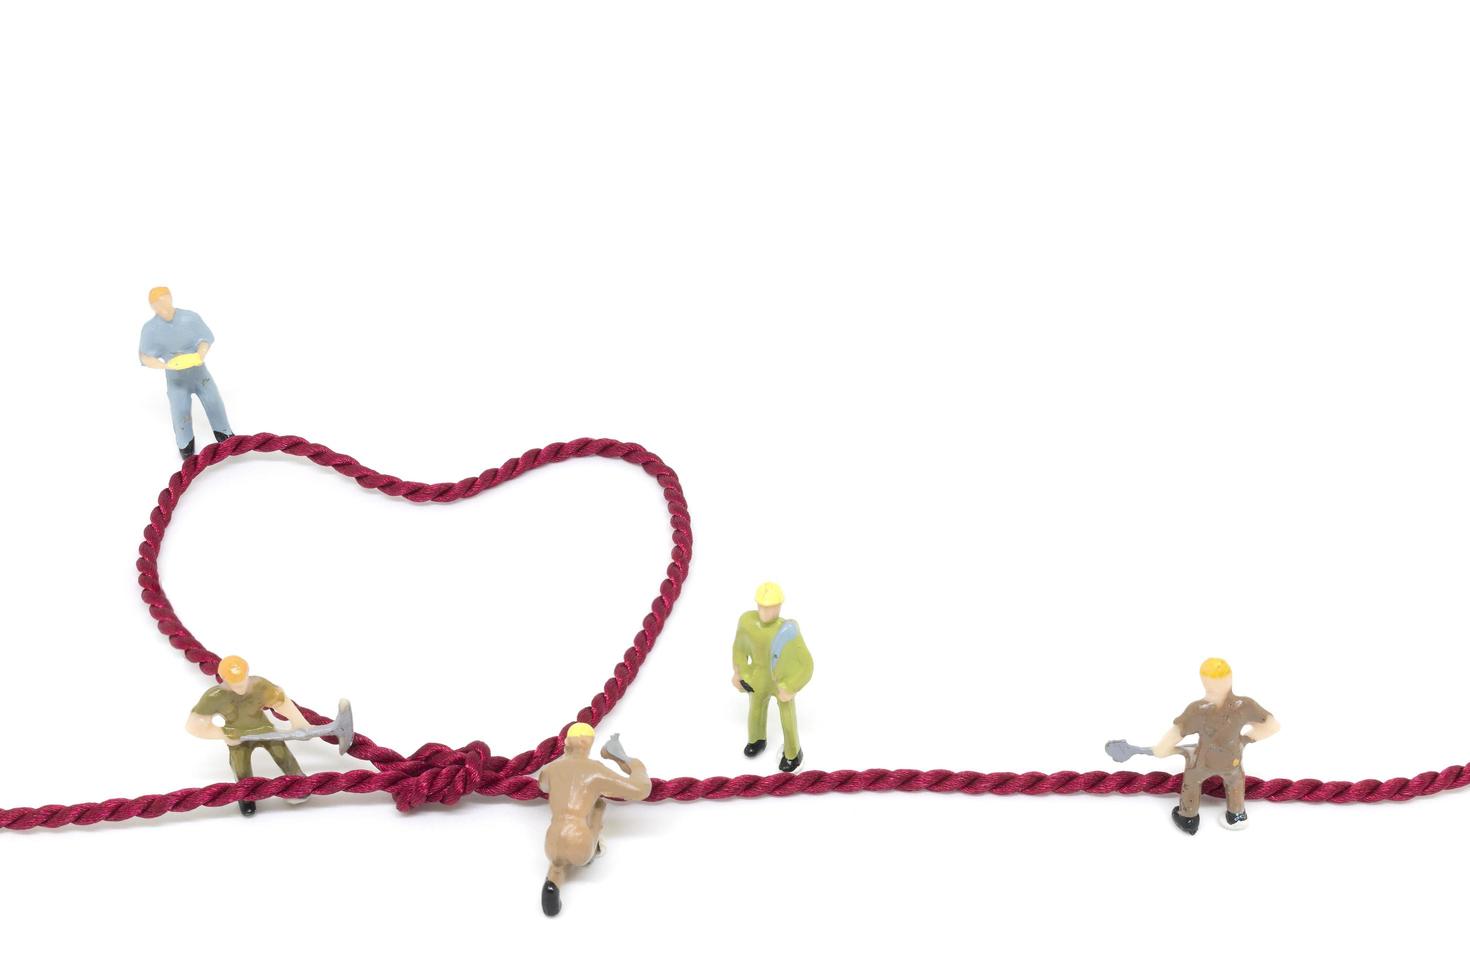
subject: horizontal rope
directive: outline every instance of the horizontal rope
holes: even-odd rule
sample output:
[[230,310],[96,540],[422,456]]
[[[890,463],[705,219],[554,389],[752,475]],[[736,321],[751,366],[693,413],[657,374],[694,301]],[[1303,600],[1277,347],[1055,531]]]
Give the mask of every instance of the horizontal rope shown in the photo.
[[[214,676],[220,660],[182,625],[160,582],[157,559],[171,517],[190,484],[212,466],[247,453],[281,453],[303,457],[381,493],[417,503],[449,503],[469,499],[545,465],[590,457],[619,459],[643,469],[663,490],[673,535],[670,563],[638,631],[602,688],[574,718],[595,726],[623,697],[650,653],[687,579],[693,546],[689,510],[676,474],[655,455],[635,443],[583,438],[532,450],[478,476],[451,483],[424,484],[379,473],[346,456],[299,437],[264,434],[230,437],[187,460],[161,493],[145,530],[137,564],[143,600],[168,642],[207,675]],[[123,821],[278,797],[293,798],[351,793],[389,793],[402,811],[430,803],[451,805],[468,795],[528,800],[542,796],[532,774],[560,754],[565,730],[512,758],[496,756],[479,740],[458,749],[430,742],[406,757],[359,734],[349,754],[375,768],[297,776],[257,777],[168,793],[92,803],[0,809],[0,829],[21,830]],[[869,769],[655,780],[648,802],[735,799],[866,792],[918,792],[1007,795],[1165,795],[1179,792],[1180,774],[1121,772],[994,773]],[[1246,777],[1246,798],[1271,802],[1368,803],[1403,802],[1468,785],[1470,768],[1458,765],[1408,778],[1335,782]],[[1224,795],[1218,777],[1203,784],[1207,795]],[[332,719],[302,707],[308,721],[321,725]]]

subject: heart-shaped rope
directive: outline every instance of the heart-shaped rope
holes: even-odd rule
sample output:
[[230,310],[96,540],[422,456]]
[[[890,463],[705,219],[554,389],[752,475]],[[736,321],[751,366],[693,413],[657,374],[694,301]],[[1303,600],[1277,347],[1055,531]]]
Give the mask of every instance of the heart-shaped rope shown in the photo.
[[[660,458],[637,444],[586,438],[552,444],[455,483],[422,484],[379,473],[346,456],[299,437],[264,434],[228,437],[185,462],[159,497],[140,546],[137,565],[143,597],[162,634],[205,674],[214,676],[220,657],[206,649],[178,619],[158,579],[157,557],[173,511],[192,482],[209,467],[247,452],[280,452],[306,458],[380,492],[419,503],[449,503],[473,497],[541,466],[592,456],[619,459],[639,466],[662,486],[672,529],[671,563],[639,631],[599,693],[575,717],[595,727],[626,693],[662,630],[687,577],[692,553],[692,533],[686,502],[676,475]],[[459,749],[431,742],[406,757],[357,734],[350,754],[375,768],[297,776],[255,777],[170,793],[65,806],[0,809],[0,829],[20,830],[142,818],[273,797],[299,798],[334,794],[388,792],[403,811],[430,802],[452,805],[467,794],[530,799],[541,796],[533,773],[560,754],[565,729],[531,749],[509,758],[495,755],[479,740]],[[1179,792],[1180,774],[1120,772],[993,773],[872,769],[655,780],[648,801],[742,798],[892,790],[976,794],[1170,794]],[[1349,803],[1408,800],[1470,785],[1470,767],[1457,765],[1409,778],[1352,782],[1246,778],[1249,800]],[[1205,783],[1206,794],[1224,795],[1218,777]],[[303,707],[307,720],[320,725],[332,720]]]

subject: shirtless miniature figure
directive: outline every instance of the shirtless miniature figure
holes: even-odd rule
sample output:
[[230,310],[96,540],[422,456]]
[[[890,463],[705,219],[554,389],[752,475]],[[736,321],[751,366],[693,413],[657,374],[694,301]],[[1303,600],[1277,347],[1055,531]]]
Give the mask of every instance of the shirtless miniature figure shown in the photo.
[[[1201,786],[1211,776],[1221,776],[1226,793],[1227,806],[1220,819],[1223,826],[1233,830],[1246,829],[1245,780],[1242,765],[1243,746],[1269,738],[1280,730],[1280,723],[1254,700],[1234,694],[1232,670],[1224,659],[1210,658],[1201,665],[1200,674],[1206,697],[1190,704],[1153,748],[1153,755],[1162,758],[1175,754],[1185,755],[1187,761],[1180,792],[1180,803],[1172,812],[1173,822],[1184,832],[1193,836],[1198,830]],[[1192,734],[1198,735],[1198,744],[1192,747],[1179,745],[1182,738]]]
[[584,723],[575,723],[566,732],[564,754],[540,770],[537,785],[547,794],[551,812],[551,821],[545,843],[545,852],[551,863],[542,892],[542,909],[546,916],[556,916],[561,909],[560,891],[568,868],[585,866],[602,852],[600,839],[608,797],[640,802],[648,797],[653,787],[641,760],[625,757],[616,734],[602,749],[601,756],[615,762],[625,775],[621,775],[589,757],[596,730]]

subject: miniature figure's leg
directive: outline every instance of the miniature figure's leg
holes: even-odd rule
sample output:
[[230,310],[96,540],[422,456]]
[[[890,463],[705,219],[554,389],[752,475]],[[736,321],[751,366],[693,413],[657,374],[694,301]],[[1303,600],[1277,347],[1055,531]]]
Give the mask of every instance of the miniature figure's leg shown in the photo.
[[590,836],[592,848],[586,846],[589,839],[588,831],[593,829],[593,820],[597,820],[596,829],[600,830],[602,808],[596,808],[586,825],[582,825],[576,816],[567,813],[566,819],[554,819],[548,830],[545,850],[550,863],[541,894],[543,914],[555,917],[561,910],[560,889],[565,882],[566,872],[569,867],[587,863],[595,854],[596,834]]
[[303,775],[303,770],[285,742],[274,741],[264,743],[271,758],[280,769],[283,774],[290,775]]
[[231,768],[237,780],[252,777],[253,771],[251,757],[255,744],[243,743],[239,745],[229,746],[229,759]]
[[778,701],[778,708],[784,739],[783,756],[788,759],[796,759],[800,751],[800,746],[797,726],[796,707],[794,699],[783,702]]
[[1239,814],[1245,812],[1245,781],[1243,771],[1238,767],[1228,772],[1223,774],[1222,779],[1226,792],[1227,809],[1232,813]]
[[603,851],[601,840],[607,803],[606,799],[599,798],[594,805],[588,821],[594,839],[594,850],[592,856],[585,864],[590,865]]
[[752,692],[750,696],[750,705],[748,719],[748,742],[753,743],[766,740],[768,716],[768,704],[770,695]]
[[1201,786],[1209,774],[1199,767],[1190,767],[1184,771],[1180,794],[1180,815],[1186,818],[1198,816],[1201,793]]
[[177,447],[182,450],[193,441],[194,437],[191,409],[191,394],[188,387],[170,378],[167,387],[167,392],[176,438]]
[[546,878],[541,891],[541,905],[544,915],[551,917],[558,915],[561,910],[560,888],[565,882],[566,865],[553,861],[548,869]]
[[[253,775],[251,757],[256,745],[251,743],[228,747],[231,767],[237,780],[248,778]],[[248,817],[253,816],[256,811],[256,802],[249,800],[240,800],[237,804],[242,815]]]
[[197,386],[197,392],[200,402],[206,413],[211,429],[216,433],[222,433],[226,436],[233,435],[222,399],[217,386],[206,370]]
[[[269,755],[284,775],[304,775],[303,771],[286,743],[276,741],[264,743]],[[309,795],[300,797],[285,797],[285,802],[290,805],[299,805],[308,801]]]

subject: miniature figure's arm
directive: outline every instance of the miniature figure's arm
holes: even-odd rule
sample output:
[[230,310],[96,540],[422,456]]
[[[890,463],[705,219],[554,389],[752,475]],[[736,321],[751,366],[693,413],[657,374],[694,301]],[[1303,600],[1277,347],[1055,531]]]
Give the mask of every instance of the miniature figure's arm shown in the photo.
[[229,739],[222,728],[214,725],[212,715],[206,715],[195,712],[190,714],[186,724],[186,731],[196,737],[208,740],[224,740],[233,745],[238,744],[238,741]]
[[625,765],[619,760],[612,760],[625,770],[626,776],[619,776],[607,770],[602,778],[599,794],[605,796],[611,796],[634,802],[645,800],[651,792],[651,781],[641,760],[633,758]]
[[1273,715],[1267,713],[1264,721],[1252,724],[1242,735],[1251,743],[1263,741],[1279,732],[1281,725]]
[[1177,745],[1183,738],[1180,725],[1176,723],[1163,735],[1153,749],[1153,756],[1161,758],[1167,757],[1175,753]]
[[140,364],[147,367],[161,370],[166,369],[165,359],[145,352],[152,346],[149,342],[150,332],[146,323],[140,334],[138,353]]
[[195,353],[202,359],[208,352],[215,339],[212,332],[204,321],[196,313],[195,318],[198,325],[197,334],[199,341]]
[[814,669],[814,663],[802,636],[798,634],[788,641],[782,652],[777,672],[777,696],[780,701],[789,702],[811,679]]
[[268,705],[286,717],[292,729],[301,729],[309,727],[309,723],[302,713],[297,705],[282,692],[279,703]]
[[737,626],[737,634],[733,643],[732,660],[734,671],[732,678],[732,682],[737,691],[745,692],[749,689],[744,680],[744,675],[750,666],[750,658],[749,645],[744,635],[743,629]]
[[240,744],[237,740],[229,738],[222,726],[215,724],[216,710],[218,706],[217,689],[212,689],[204,694],[194,706],[186,722],[186,731],[196,737],[208,740],[223,740],[232,745]]
[[186,723],[186,731],[197,738],[222,740],[226,737],[222,729],[214,725],[211,716],[191,712]]

